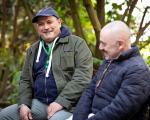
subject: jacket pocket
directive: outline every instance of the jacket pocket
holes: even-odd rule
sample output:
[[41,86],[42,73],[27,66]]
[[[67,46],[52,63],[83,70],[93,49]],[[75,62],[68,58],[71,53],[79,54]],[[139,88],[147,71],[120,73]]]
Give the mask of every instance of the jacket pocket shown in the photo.
[[68,51],[69,52],[64,52],[64,54],[62,54],[60,59],[60,63],[62,70],[67,71],[73,71],[75,66],[74,63],[74,52]]

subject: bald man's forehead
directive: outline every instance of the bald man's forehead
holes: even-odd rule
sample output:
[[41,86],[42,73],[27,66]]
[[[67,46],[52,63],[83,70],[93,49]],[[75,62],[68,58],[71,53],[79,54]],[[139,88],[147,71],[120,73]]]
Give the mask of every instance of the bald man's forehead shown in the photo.
[[107,36],[110,37],[108,36],[112,37],[118,35],[116,34],[117,32],[113,29],[102,29],[100,33],[100,36]]
[[117,39],[116,40],[117,36],[116,38],[117,34],[113,34],[115,33],[113,32],[109,29],[105,29],[101,31],[100,36],[100,41],[103,43],[107,43],[111,42],[112,43],[116,41]]
[[117,32],[115,33],[119,32],[117,33],[121,32],[125,32],[125,34],[131,35],[130,29],[129,28],[124,22],[120,21],[116,21],[109,23],[101,29],[103,30],[113,32]]

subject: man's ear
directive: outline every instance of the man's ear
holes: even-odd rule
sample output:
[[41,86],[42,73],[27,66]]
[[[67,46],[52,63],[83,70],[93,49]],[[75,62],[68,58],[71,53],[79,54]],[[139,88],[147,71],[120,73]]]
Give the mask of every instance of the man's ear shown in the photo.
[[125,41],[120,41],[122,40],[118,41],[118,45],[120,50],[122,51],[123,50],[125,46],[123,45],[125,45],[124,42]]
[[59,21],[60,26],[60,28],[63,22],[61,18],[58,18],[58,23]]
[[34,26],[37,33],[38,31],[38,27],[37,23],[34,23]]

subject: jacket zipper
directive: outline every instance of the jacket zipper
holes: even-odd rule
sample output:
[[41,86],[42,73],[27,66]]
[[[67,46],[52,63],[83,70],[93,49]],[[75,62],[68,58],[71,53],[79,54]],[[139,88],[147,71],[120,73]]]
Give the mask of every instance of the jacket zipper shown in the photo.
[[47,93],[46,80],[46,76],[45,79],[45,90],[46,100],[48,104],[48,97]]
[[105,67],[102,73],[102,74],[97,82],[96,87],[96,88],[99,87],[102,82],[105,75],[108,69],[112,62],[113,61],[109,61],[109,62]]

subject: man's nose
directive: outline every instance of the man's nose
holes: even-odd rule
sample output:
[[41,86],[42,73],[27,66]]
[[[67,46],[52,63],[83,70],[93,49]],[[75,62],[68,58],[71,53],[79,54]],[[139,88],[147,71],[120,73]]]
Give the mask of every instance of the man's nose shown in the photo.
[[48,24],[44,24],[44,29],[49,29],[49,28]]

